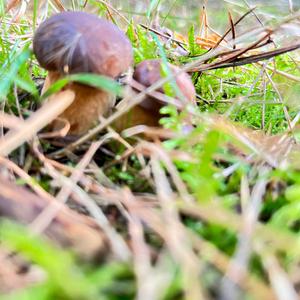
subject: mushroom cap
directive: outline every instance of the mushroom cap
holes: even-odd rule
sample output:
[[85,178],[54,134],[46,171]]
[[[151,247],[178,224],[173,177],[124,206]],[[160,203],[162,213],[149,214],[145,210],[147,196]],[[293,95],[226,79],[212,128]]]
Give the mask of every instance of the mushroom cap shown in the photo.
[[[159,59],[153,59],[151,60],[145,60],[137,65],[134,72],[133,77],[135,80],[146,87],[149,87],[162,78],[161,71],[162,65],[162,61]],[[181,72],[180,74],[176,76],[176,83],[179,89],[186,99],[191,103],[195,103],[195,94],[196,96],[195,88],[191,79],[189,75],[185,72]],[[145,108],[151,110],[157,110],[161,108],[164,104],[159,100],[147,97],[140,105]],[[171,64],[167,64],[172,73],[176,73],[181,69]],[[163,93],[163,87],[157,90]]]
[[115,78],[128,69],[133,60],[132,47],[130,41],[126,36],[118,27],[111,23],[92,14],[81,12],[64,12],[52,16],[40,25],[35,34],[33,41],[33,50],[36,57],[41,66],[49,71],[57,71],[62,74],[69,73],[95,73]]

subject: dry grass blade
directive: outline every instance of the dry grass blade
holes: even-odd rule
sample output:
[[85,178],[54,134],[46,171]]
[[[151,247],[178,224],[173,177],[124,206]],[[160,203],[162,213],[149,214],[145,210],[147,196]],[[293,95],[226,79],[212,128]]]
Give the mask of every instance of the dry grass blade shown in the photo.
[[[261,159],[267,162],[270,166],[275,167],[279,167],[286,164],[288,160],[290,152],[292,148],[293,140],[289,137],[285,135],[271,136],[267,135],[260,131],[251,130],[240,125],[234,124],[222,117],[213,117],[210,121],[210,126],[216,129],[233,137],[240,143],[245,146],[257,155]],[[239,147],[236,143],[235,146]]]
[[0,155],[5,156],[9,155],[13,151],[27,141],[34,137],[40,130],[46,126],[61,114],[73,101],[75,96],[72,91],[67,90],[50,97],[49,101],[42,106],[39,110],[32,114],[32,116],[24,122],[24,124],[21,129],[16,130],[12,130],[7,133],[0,141]]
[[7,0],[6,7],[6,12],[9,12],[10,10],[15,8],[20,4],[21,0],[9,0],[8,2]]
[[111,10],[115,13],[123,20],[124,20],[127,25],[130,25],[130,21],[122,14],[110,4],[106,1],[102,0],[96,0],[96,2],[102,3],[102,4],[107,7],[106,8]]
[[14,129],[20,129],[24,124],[22,119],[20,119],[13,115],[5,114],[7,113],[0,112],[0,126],[5,128]]
[[141,151],[145,151],[151,153],[157,153],[157,155],[159,155],[161,161],[163,162],[171,177],[173,182],[177,189],[181,198],[188,203],[189,203],[193,202],[192,198],[189,194],[189,193],[185,184],[181,178],[176,168],[167,152],[163,149],[163,147],[153,144],[153,143],[142,142],[137,146],[136,150],[137,152]]
[[228,13],[229,21],[231,29],[232,34],[233,48],[234,49],[236,49],[235,38],[236,38],[235,27],[232,17],[231,13],[229,11]]
[[66,9],[63,4],[60,0],[54,0],[55,5],[56,5],[61,12],[64,11],[66,11]]
[[[276,295],[276,299],[281,300],[295,300],[299,299],[299,296],[292,284],[290,279],[288,275],[281,267],[278,261],[274,255],[267,253],[267,251],[260,251],[262,255],[262,261],[266,271],[267,271],[271,285]],[[262,247],[257,247],[260,248]]]
[[269,38],[272,32],[271,30],[265,30],[266,33],[256,41],[249,45],[244,48],[239,49],[235,49],[229,52],[221,53],[218,54],[218,56],[224,56],[224,58],[219,61],[213,63],[207,64],[205,64],[197,68],[195,68],[191,69],[191,72],[198,72],[212,69],[216,69],[220,66],[227,64],[225,63],[229,64],[233,61],[234,61],[240,56],[241,56],[250,50],[254,49],[262,43]]
[[[276,69],[275,68],[268,65],[267,64],[266,69],[271,70],[273,74],[278,74],[282,76],[287,78],[288,79],[293,81],[300,82],[300,77],[296,76],[292,74],[287,73]],[[258,65],[262,66],[263,65],[262,63],[258,63]]]
[[0,157],[0,165],[2,165],[2,167],[5,167],[10,170],[23,180],[28,186],[30,186],[33,191],[39,196],[47,199],[50,201],[55,201],[55,198],[49,194],[35,182],[33,178],[30,176],[22,169],[14,163],[8,159],[3,157]]
[[[130,205],[129,210],[130,215],[128,215],[129,227],[129,231],[131,238],[131,243],[133,252],[133,256],[135,271],[137,275],[137,279],[138,283],[136,300],[153,300],[158,299],[156,287],[152,284],[153,280],[152,276],[153,276],[151,264],[151,256],[150,249],[146,243],[144,236],[145,236],[144,229],[141,221],[135,213],[134,211],[130,211]],[[134,202],[134,198],[131,193],[126,191],[125,197],[127,198],[126,203]]]
[[242,66],[242,65],[254,63],[272,58],[273,57],[296,50],[300,48],[300,43],[297,43],[290,46],[284,47],[274,50],[267,51],[263,53],[252,55],[246,57],[238,58],[231,62],[222,62],[222,61],[217,63],[205,66],[205,65],[197,69],[191,70],[194,71],[202,71],[215,69]]
[[219,40],[213,48],[213,49],[217,48],[220,44],[230,32],[232,30],[232,26],[234,26],[233,27],[237,25],[246,17],[257,8],[255,7],[253,8],[248,11],[243,15],[235,22],[232,25],[225,33],[224,34]]
[[[225,274],[230,266],[230,258],[220,251],[216,246],[209,242],[201,239],[199,236],[192,232],[189,232],[193,240],[194,248],[198,251],[200,256],[214,266],[223,273]],[[270,288],[261,280],[252,275],[248,272],[244,272],[244,280],[237,281],[237,284],[246,291],[255,295],[256,299],[274,299],[274,295]],[[228,277],[233,281],[236,279],[233,277]],[[228,276],[231,276],[232,274],[227,273]]]
[[262,178],[258,180],[254,187],[251,195],[246,207],[245,208],[242,216],[243,220],[243,227],[239,237],[237,248],[228,268],[224,278],[223,277],[221,288],[222,299],[227,300],[235,299],[239,299],[241,297],[239,289],[238,290],[237,285],[242,285],[239,283],[245,281],[245,274],[247,273],[248,267],[249,262],[252,250],[252,242],[254,231],[255,225],[258,220],[259,212],[260,212],[264,194],[265,194],[266,190],[267,181],[265,177],[269,170],[265,167],[261,167],[258,171]]
[[154,29],[148,26],[143,24],[138,24],[142,27],[158,35],[174,42],[181,46],[184,45],[185,45],[186,47],[187,43],[179,40],[162,32],[161,32],[156,29]]
[[152,155],[151,160],[151,165],[157,190],[158,198],[162,207],[162,211],[164,216],[167,235],[166,236],[166,241],[171,251],[180,264],[183,273],[184,283],[185,297],[190,300],[195,299],[193,300],[208,299],[205,292],[197,281],[191,281],[189,277],[197,278],[201,267],[199,263],[197,263],[197,259],[193,251],[189,246],[190,242],[186,236],[179,218],[178,212],[175,206],[174,197],[175,196],[171,189],[167,178],[162,168],[158,159],[160,157]]

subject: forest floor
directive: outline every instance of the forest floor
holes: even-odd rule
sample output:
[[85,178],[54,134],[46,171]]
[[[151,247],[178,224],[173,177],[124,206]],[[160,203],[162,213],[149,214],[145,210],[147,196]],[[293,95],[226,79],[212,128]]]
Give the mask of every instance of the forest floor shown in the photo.
[[[167,1],[153,0],[146,4],[139,1],[33,1],[29,3],[19,0],[0,5],[1,25],[0,122],[1,126],[0,155],[0,280],[0,299],[117,299],[164,300],[237,299],[299,299],[300,295],[300,146],[300,101],[300,10],[293,1],[262,2],[232,1],[211,1],[204,7],[196,1]],[[196,105],[188,105],[179,112],[173,104],[162,107],[159,127],[137,126],[118,131],[112,124],[156,89],[163,87],[166,94],[172,98],[173,74],[163,74],[159,84],[140,92],[133,92],[122,76],[118,84],[93,76],[71,77],[50,87],[46,96],[62,98],[59,107],[53,107],[40,94],[47,72],[40,67],[32,51],[33,33],[45,18],[63,10],[79,10],[91,12],[114,23],[126,33],[132,44],[134,52],[134,66],[147,59],[157,59],[174,64],[190,75],[196,90]],[[64,137],[68,126],[49,134],[47,127],[57,116],[57,110],[69,106],[68,97],[58,91],[72,80],[93,84],[118,94],[118,107],[90,131],[70,142]],[[185,121],[192,125],[186,132]],[[126,75],[127,80],[131,75],[131,69]]]

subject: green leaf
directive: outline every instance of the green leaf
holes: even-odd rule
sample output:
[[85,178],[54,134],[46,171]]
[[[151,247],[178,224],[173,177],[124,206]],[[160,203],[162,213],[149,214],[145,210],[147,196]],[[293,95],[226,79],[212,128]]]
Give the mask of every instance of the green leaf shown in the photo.
[[120,95],[122,94],[122,87],[117,82],[112,79],[105,76],[93,74],[85,73],[81,73],[83,74],[76,74],[68,76],[69,81],[73,81],[92,86],[97,88],[102,89],[115,94]]
[[21,51],[21,53],[17,55],[18,56],[13,59],[13,61],[7,71],[1,74],[0,87],[0,101],[4,99],[7,95],[9,91],[11,85],[14,81],[15,80],[19,70],[26,61],[27,61],[31,54],[31,51],[27,48],[26,48]]
[[128,37],[132,44],[134,44],[136,40],[135,35],[134,25],[133,20],[131,20],[126,33]]
[[194,26],[193,24],[189,30],[188,35],[189,49],[191,57],[192,56],[194,56],[196,51],[195,34],[195,31]]
[[38,91],[36,87],[34,82],[33,81],[28,79],[22,78],[19,76],[18,75],[15,79],[15,84],[16,82],[17,86],[33,95],[36,97],[38,96]]
[[30,300],[34,299],[43,300],[49,300],[53,299],[53,290],[51,286],[46,284],[44,284],[40,286],[36,286],[26,289],[20,291],[18,290],[9,294],[1,296],[1,300]]
[[5,10],[5,1],[0,1],[0,15],[4,17],[6,13]]
[[[161,57],[163,63],[162,64],[162,68],[161,73],[162,77],[167,77],[172,75],[172,72],[168,64],[168,60],[164,49],[162,44],[160,42],[156,35],[157,34],[151,33],[153,39],[157,45],[159,50],[159,53]],[[184,97],[176,82],[176,81],[174,77],[167,82],[163,86],[165,91],[168,96],[174,97],[175,95],[179,98],[184,98]]]
[[39,1],[37,0],[33,0],[33,31],[35,31],[37,17],[38,11],[38,6],[39,2],[38,4]]
[[291,186],[286,189],[285,194],[286,199],[291,202],[295,202],[300,201],[300,185],[296,184]]
[[151,0],[150,4],[148,8],[146,16],[148,17],[146,18],[150,18],[151,15],[154,10],[156,9],[160,2],[160,0]]
[[157,52],[157,47],[155,41],[152,40],[149,36],[149,35],[148,31],[145,31],[142,27],[138,26],[137,29],[138,42],[134,50],[135,50],[135,63],[138,63],[144,60],[149,59],[157,58],[158,57]]
[[299,222],[300,210],[300,203],[299,201],[297,202],[293,202],[289,205],[284,206],[275,213],[273,215],[270,223],[280,228],[287,228],[296,224]]
[[50,87],[42,96],[41,99],[42,100],[59,91],[70,82],[78,82],[84,84],[101,89],[105,90],[112,93],[119,95],[121,95],[123,90],[121,86],[115,81],[114,80],[104,76],[100,75],[86,73],[82,73],[80,74],[75,74],[67,76],[57,81],[53,84]]
[[63,87],[67,85],[70,81],[68,78],[64,78],[57,81],[49,87],[45,93],[41,96],[40,100],[43,100],[47,98],[53,94],[60,91]]

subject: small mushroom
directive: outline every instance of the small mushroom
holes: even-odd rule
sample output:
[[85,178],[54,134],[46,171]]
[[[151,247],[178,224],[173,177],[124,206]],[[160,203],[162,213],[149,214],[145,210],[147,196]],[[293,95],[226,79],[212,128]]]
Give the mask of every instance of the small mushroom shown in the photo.
[[[93,73],[108,76],[114,79],[127,70],[132,63],[133,57],[131,43],[124,33],[117,27],[111,23],[94,15],[82,12],[62,12],[51,17],[40,25],[35,34],[33,42],[33,51],[40,65],[44,68],[49,71],[43,88],[43,92],[49,88],[54,82],[69,74],[82,73]],[[114,105],[115,101],[115,97],[111,94],[105,91],[89,86],[77,83],[71,83],[64,89],[69,89],[75,92],[75,99],[72,105],[63,112],[59,117],[70,122],[70,129],[69,134],[78,135],[82,134],[89,130],[98,121],[100,116],[105,116]],[[58,120],[53,122],[52,129],[57,130],[61,123]]]
[[[167,104],[165,101],[149,96],[147,96],[144,100],[116,122],[115,127],[119,130],[138,125],[158,126],[161,116],[159,112],[160,108]],[[162,61],[159,59],[153,59],[151,60],[146,60],[138,64],[135,69],[133,76],[133,87],[139,90],[149,87],[162,78]],[[194,86],[189,75],[185,72],[181,72],[175,77],[175,81],[179,90],[182,95],[173,101],[179,102],[185,107],[188,103],[196,105],[195,96],[196,94]],[[180,68],[168,63],[169,70],[174,74],[179,73]],[[159,88],[156,92],[164,93],[163,88]]]

